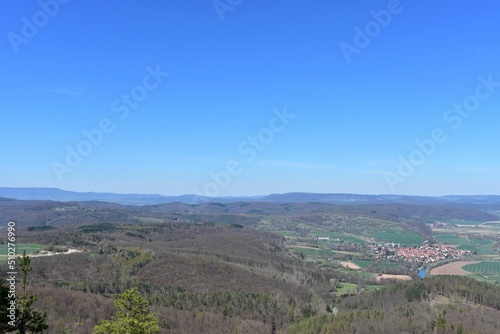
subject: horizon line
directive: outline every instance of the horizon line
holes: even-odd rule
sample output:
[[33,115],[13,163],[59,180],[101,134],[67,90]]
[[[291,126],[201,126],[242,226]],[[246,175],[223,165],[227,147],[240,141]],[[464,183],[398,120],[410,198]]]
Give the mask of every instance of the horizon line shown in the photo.
[[52,187],[10,187],[0,186],[0,189],[44,189],[57,190],[82,194],[88,193],[101,194],[128,195],[158,196],[165,197],[174,197],[191,196],[205,198],[222,198],[245,197],[262,198],[273,195],[300,194],[329,195],[347,195],[370,196],[394,196],[417,197],[431,197],[436,198],[454,196],[467,196],[471,197],[476,196],[500,196],[500,194],[455,194],[433,195],[426,195],[404,194],[396,193],[398,194],[384,193],[370,194],[366,193],[332,192],[327,193],[323,192],[294,191],[288,192],[274,192],[266,194],[254,195],[235,195],[213,196],[208,196],[186,193],[178,195],[167,195],[156,193],[143,193],[131,192],[127,193],[108,191],[78,191]]

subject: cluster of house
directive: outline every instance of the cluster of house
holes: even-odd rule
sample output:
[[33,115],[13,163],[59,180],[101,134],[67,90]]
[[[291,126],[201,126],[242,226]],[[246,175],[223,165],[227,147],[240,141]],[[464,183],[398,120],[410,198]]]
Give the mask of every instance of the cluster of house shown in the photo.
[[426,244],[422,246],[408,247],[401,247],[397,244],[380,244],[376,245],[372,245],[371,248],[375,253],[375,258],[380,259],[385,259],[417,263],[424,263],[426,264],[446,259],[459,259],[472,254],[469,250],[460,250],[452,247],[448,247],[440,245],[436,245]]

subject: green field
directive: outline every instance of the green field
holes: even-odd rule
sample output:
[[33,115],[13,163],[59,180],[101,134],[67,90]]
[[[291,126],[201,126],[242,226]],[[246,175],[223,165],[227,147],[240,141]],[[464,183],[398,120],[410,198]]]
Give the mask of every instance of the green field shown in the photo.
[[338,232],[316,230],[310,232],[310,235],[314,236],[315,238],[322,237],[329,237],[331,243],[338,243],[341,241],[348,243],[360,244],[364,244],[367,242],[363,240],[351,235]]
[[357,285],[352,283],[341,283],[341,287],[336,290],[336,294],[339,296],[355,294],[357,294]]
[[500,261],[498,262],[491,262],[485,261],[479,263],[466,265],[461,269],[463,269],[470,272],[475,274],[486,275],[500,275]]
[[470,274],[466,276],[469,277],[479,281],[486,282],[491,282],[490,280],[485,278],[478,274]]
[[[17,243],[16,246],[16,254],[18,255],[22,255],[24,249],[25,250],[27,254],[31,254],[42,249],[47,246],[44,245],[27,243]],[[0,256],[5,257],[7,257],[8,249],[8,245],[6,244],[0,244]]]
[[343,267],[340,271],[350,276],[353,276],[359,278],[374,278],[377,274],[378,273],[364,272],[366,271],[355,270],[344,268]]
[[371,264],[375,262],[372,260],[353,260],[352,262],[359,266],[360,267],[364,269],[365,269]]
[[451,223],[459,225],[478,225],[484,223],[483,221],[465,220],[462,220],[454,219],[449,221],[449,223]]
[[381,262],[377,264],[383,269],[396,269],[398,268],[398,264],[397,263],[389,262]]
[[500,275],[483,275],[485,276],[478,274],[470,274],[466,276],[468,277],[481,281],[500,284]]
[[492,250],[493,244],[494,246],[494,242],[493,240],[475,239],[471,239],[471,242],[475,243],[477,246],[476,245],[476,250],[478,255],[490,255],[499,254]]
[[489,246],[493,244],[493,241],[492,240],[482,239],[471,239],[471,241],[479,245],[484,245]]
[[437,234],[439,235],[435,235],[435,239],[439,242],[446,244],[453,245],[461,245],[460,249],[467,249],[472,250],[475,248],[476,244],[473,243],[467,239],[451,234]]
[[389,230],[384,231],[379,231],[375,233],[374,237],[375,241],[380,242],[396,243],[407,246],[414,245],[419,245],[423,244],[424,239],[420,235],[413,232],[405,231]]

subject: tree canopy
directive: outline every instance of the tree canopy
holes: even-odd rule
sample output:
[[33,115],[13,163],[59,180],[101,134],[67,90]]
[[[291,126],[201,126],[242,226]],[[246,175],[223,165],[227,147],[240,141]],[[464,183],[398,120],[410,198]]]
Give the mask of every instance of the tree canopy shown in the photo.
[[118,296],[115,302],[115,306],[117,310],[117,315],[112,321],[106,320],[101,324],[96,326],[94,330],[94,334],[150,334],[159,333],[158,319],[155,314],[150,312],[147,307],[147,300],[141,296],[136,288],[125,291]]

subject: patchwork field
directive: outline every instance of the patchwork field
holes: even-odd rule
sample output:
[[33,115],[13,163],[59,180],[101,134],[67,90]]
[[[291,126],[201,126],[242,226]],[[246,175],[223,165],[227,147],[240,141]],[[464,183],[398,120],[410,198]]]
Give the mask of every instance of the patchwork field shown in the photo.
[[467,275],[471,273],[461,268],[466,265],[478,263],[479,262],[469,261],[457,261],[451,263],[440,266],[432,269],[430,273],[432,275]]
[[466,261],[459,261],[451,263],[438,267],[431,269],[431,275],[462,275],[470,277],[480,281],[485,281],[492,282],[500,284],[500,261],[484,261],[480,262]]
[[499,254],[491,249],[494,245],[494,241],[492,240],[474,238],[468,239],[468,238],[453,234],[436,234],[435,239],[439,242],[445,244],[459,246],[458,249],[467,250],[474,252],[478,255],[493,255]]

